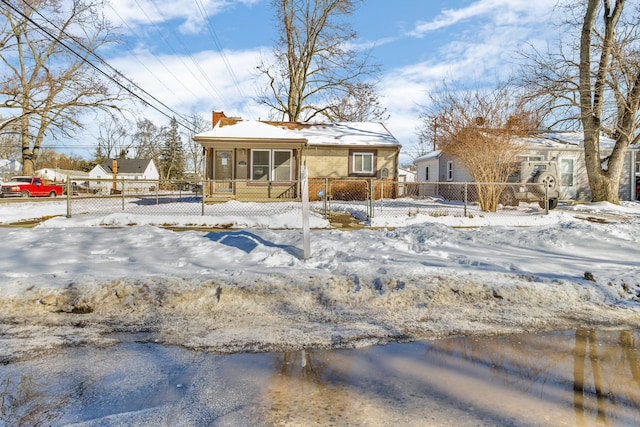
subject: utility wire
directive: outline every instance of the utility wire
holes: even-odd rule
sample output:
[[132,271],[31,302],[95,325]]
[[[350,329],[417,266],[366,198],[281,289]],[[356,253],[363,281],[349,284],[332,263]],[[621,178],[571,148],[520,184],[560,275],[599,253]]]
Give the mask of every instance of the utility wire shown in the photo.
[[[156,79],[167,91],[172,93],[177,99],[177,95],[175,93],[164,81],[157,77],[155,73],[147,67],[147,66],[137,55],[132,55],[137,61],[149,74],[153,75]],[[180,83],[183,88],[191,93],[194,97],[198,97],[191,89],[184,84],[182,79],[180,79],[168,68],[164,62],[159,59],[156,55],[150,52],[152,56],[156,59],[158,63],[162,65],[166,72],[173,76],[176,81]],[[116,10],[111,4],[109,6],[113,12],[122,22],[129,30],[133,34],[137,35],[135,30],[130,26],[128,24]]]
[[[48,30],[28,16],[7,0],[0,0],[12,10],[60,45],[101,74],[116,84],[130,94],[169,119],[174,118],[162,110],[149,102],[113,77],[77,52],[70,46]],[[146,91],[125,76],[99,56],[76,40],[75,43],[88,54],[93,56],[103,65],[128,82],[128,83],[172,113],[183,120],[187,120],[179,113],[178,113]],[[48,19],[39,12],[25,0],[21,1],[47,22],[63,34],[68,35]],[[191,126],[180,121],[176,117],[176,121],[187,130],[192,131]]]
[[[194,57],[192,53],[172,27],[171,29],[176,39],[183,49],[187,54],[198,71],[207,84],[211,87],[217,96],[223,104],[228,104],[225,99],[224,95],[222,93],[211,80],[207,74],[202,68],[199,62]],[[154,27],[168,47],[179,57],[176,51],[168,41],[164,34],[149,17],[140,5],[137,0],[135,0],[138,6],[147,18],[147,19]],[[185,67],[195,79],[199,81],[198,77],[194,73],[180,57],[181,61]],[[162,11],[154,1],[151,1],[159,15],[166,20],[166,19]],[[201,86],[206,89],[204,85]]]

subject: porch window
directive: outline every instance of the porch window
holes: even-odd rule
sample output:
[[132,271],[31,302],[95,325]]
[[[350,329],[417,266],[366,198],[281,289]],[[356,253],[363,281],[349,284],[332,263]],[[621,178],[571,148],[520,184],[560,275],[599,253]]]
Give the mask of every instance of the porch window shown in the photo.
[[292,171],[292,154],[291,150],[273,150],[273,181],[291,181]]
[[572,187],[574,184],[574,159],[568,158],[560,159],[559,163],[561,179],[562,186]]
[[251,149],[251,180],[260,181],[277,181],[284,182],[292,180],[292,164],[293,154],[292,150],[274,149]]
[[374,153],[370,153],[355,152],[353,155],[353,173],[365,173],[369,174],[373,173],[374,157]]
[[251,180],[262,180],[266,181],[269,179],[270,161],[270,150],[255,149],[251,151]]

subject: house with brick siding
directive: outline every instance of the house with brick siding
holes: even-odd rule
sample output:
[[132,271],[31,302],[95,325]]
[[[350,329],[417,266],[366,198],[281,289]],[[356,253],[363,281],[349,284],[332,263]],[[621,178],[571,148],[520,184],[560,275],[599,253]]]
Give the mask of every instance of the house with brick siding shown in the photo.
[[283,200],[298,198],[302,166],[306,165],[310,182],[310,198],[318,197],[313,185],[331,180],[334,185],[343,184],[349,187],[368,188],[365,183],[373,181],[398,182],[399,157],[401,145],[382,123],[301,123],[245,120],[227,117],[221,112],[213,112],[212,117],[212,129],[195,135],[193,139],[203,147],[205,158],[205,195],[208,201],[241,200]]

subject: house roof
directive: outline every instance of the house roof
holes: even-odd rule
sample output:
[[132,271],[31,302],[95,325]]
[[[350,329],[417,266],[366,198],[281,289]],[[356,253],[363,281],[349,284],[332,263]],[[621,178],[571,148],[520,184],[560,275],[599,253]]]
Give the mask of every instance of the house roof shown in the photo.
[[419,161],[422,161],[430,159],[439,157],[441,153],[441,150],[435,150],[419,157],[414,160],[414,164]]
[[[117,172],[121,174],[143,174],[152,160],[150,159],[115,159],[117,162]],[[113,173],[112,165],[113,159],[109,159],[99,165],[104,170],[109,173]]]
[[[584,135],[583,131],[547,131],[545,132],[537,132],[530,135],[530,136],[518,138],[515,142],[531,145],[537,145],[542,147],[559,148],[583,148]],[[600,146],[603,148],[613,148],[616,141],[604,135],[600,135]]]
[[89,173],[84,171],[78,170],[54,169],[56,168],[43,168],[35,171],[36,175],[37,175],[45,171],[51,171],[58,174],[76,177],[82,177],[89,176]]
[[301,142],[311,145],[338,145],[361,146],[365,145],[378,146],[389,146],[400,147],[400,143],[390,133],[383,124],[366,122],[318,123],[300,123],[242,120],[224,117],[220,120],[212,130],[198,134],[194,137],[194,141],[215,140],[225,141],[232,140],[271,140]]
[[[537,132],[525,137],[519,137],[515,138],[514,142],[536,148],[563,149],[582,149],[584,135],[582,131],[546,131],[544,132]],[[615,144],[615,140],[601,134],[600,141],[601,148],[613,148]],[[441,153],[441,150],[436,150],[415,159],[413,163],[439,157]],[[631,146],[632,151],[640,148],[635,146]]]

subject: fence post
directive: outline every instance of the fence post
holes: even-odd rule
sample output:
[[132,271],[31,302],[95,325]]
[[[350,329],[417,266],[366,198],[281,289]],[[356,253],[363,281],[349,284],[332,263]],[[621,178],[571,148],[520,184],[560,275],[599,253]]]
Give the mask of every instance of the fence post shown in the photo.
[[67,195],[67,201],[66,205],[67,209],[67,213],[66,217],[71,219],[71,181],[69,177],[67,177],[66,187]]
[[323,201],[324,215],[325,219],[329,219],[328,208],[328,201],[329,193],[328,182],[328,178],[324,178],[324,196]]
[[201,183],[201,215],[204,216],[205,214],[205,207],[204,190],[205,192],[204,186],[205,184],[204,179]]
[[370,219],[374,217],[374,190],[375,190],[373,178],[370,178],[370,188],[369,207],[368,218]]
[[549,204],[548,191],[549,187],[548,183],[545,183],[545,214],[548,215],[549,213]]
[[156,183],[155,188],[156,201],[156,205],[159,205],[159,191],[160,181],[159,179]]
[[467,217],[467,207],[468,195],[468,191],[467,182],[465,182],[464,185],[464,217]]
[[124,212],[125,208],[125,181],[124,177],[122,177],[121,182],[121,191],[122,209]]
[[310,226],[309,221],[310,211],[309,200],[308,177],[308,172],[305,164],[302,168],[301,198],[302,206],[302,215],[303,237],[303,259],[308,259],[310,256]]

